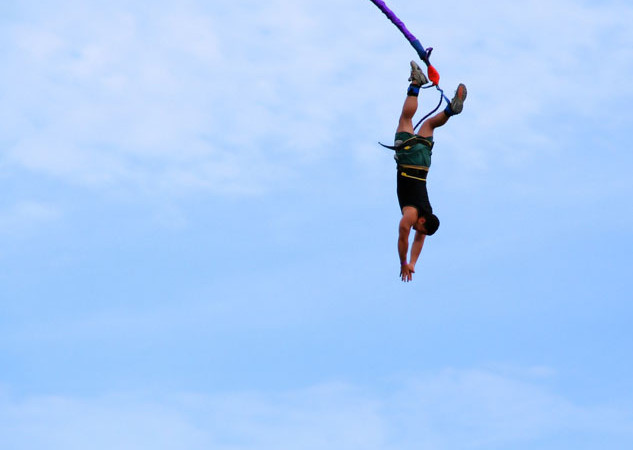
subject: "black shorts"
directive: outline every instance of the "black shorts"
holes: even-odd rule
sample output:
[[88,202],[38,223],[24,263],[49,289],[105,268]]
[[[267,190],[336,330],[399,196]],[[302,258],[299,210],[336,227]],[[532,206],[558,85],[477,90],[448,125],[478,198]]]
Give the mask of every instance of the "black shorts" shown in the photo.
[[428,214],[432,214],[433,211],[428,196],[426,181],[427,171],[422,170],[398,167],[397,180],[397,194],[401,211],[406,206],[411,206],[417,209],[419,215]]

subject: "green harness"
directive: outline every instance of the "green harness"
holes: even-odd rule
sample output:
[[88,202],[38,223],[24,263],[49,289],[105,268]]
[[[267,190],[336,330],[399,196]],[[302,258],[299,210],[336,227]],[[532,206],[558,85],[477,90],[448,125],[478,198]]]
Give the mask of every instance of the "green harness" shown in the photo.
[[409,133],[405,132],[396,133],[395,146],[389,146],[379,143],[384,147],[395,151],[394,158],[399,165],[406,165],[430,168],[431,162],[432,149],[434,144],[432,138],[427,138]]

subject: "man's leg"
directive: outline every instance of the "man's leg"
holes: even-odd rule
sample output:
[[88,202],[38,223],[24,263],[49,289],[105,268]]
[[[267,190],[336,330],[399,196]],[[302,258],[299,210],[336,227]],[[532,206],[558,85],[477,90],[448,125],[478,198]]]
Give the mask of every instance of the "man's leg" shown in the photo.
[[417,134],[423,137],[432,137],[433,135],[434,129],[442,126],[447,123],[449,118],[462,112],[464,100],[466,99],[467,93],[466,85],[460,83],[451,102],[445,109],[445,110],[435,115],[424,121]]
[[433,137],[434,129],[442,126],[448,122],[449,116],[443,111],[425,120],[418,131],[418,135],[425,137]]
[[396,132],[407,132],[413,134],[413,119],[418,107],[418,98],[420,87],[428,82],[426,77],[419,66],[415,61],[411,61],[411,74],[409,80],[411,83],[407,91],[407,96],[404,103]]
[[404,103],[396,132],[405,132],[413,134],[414,133],[413,126],[413,117],[417,111],[418,105],[418,98],[414,96],[407,96]]

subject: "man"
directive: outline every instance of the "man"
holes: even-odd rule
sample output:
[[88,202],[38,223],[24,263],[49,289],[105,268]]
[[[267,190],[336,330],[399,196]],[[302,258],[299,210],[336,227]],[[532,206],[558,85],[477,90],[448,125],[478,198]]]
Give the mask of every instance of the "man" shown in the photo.
[[[400,261],[400,276],[403,282],[411,282],[415,267],[427,235],[433,235],[439,227],[439,219],[434,215],[428,196],[426,185],[427,175],[431,162],[434,129],[444,125],[454,115],[461,113],[468,92],[464,83],[459,85],[451,102],[445,110],[425,120],[416,135],[414,134],[413,119],[418,107],[418,97],[420,89],[428,80],[416,62],[411,60],[411,70],[410,83],[395,136],[394,148],[397,165],[397,193],[402,215],[399,225],[398,242],[398,250]],[[411,248],[410,258],[407,262],[410,230],[415,228],[415,234]]]

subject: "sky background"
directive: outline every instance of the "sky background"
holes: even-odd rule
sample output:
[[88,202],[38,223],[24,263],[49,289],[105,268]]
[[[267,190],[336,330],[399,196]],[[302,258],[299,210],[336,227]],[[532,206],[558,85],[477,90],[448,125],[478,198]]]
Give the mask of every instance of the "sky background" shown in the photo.
[[[469,87],[464,112],[437,132],[429,186],[431,202],[443,225],[427,240],[412,283],[401,283],[396,245],[398,216],[393,155],[376,143],[392,141],[415,51],[369,0],[314,1],[60,1],[4,0],[0,8],[0,448],[8,450],[204,450],[490,450],[633,449],[633,207],[631,132],[633,125],[633,5],[623,1],[536,0],[518,3],[493,1],[387,2],[425,46],[434,46],[433,60],[449,97],[460,81]],[[420,113],[433,109],[439,97],[430,89],[422,94]]]

